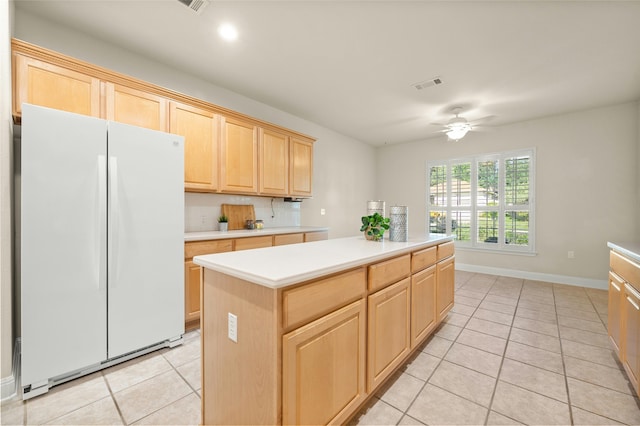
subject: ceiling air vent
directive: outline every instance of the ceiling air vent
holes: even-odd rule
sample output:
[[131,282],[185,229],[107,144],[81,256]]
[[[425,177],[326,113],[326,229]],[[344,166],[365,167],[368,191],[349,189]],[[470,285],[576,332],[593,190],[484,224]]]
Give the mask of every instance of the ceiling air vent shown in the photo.
[[433,86],[439,85],[443,83],[441,78],[437,76],[430,79],[417,83],[412,84],[412,86],[418,90],[420,90]]
[[178,0],[180,3],[188,7],[199,15],[209,2],[208,0]]

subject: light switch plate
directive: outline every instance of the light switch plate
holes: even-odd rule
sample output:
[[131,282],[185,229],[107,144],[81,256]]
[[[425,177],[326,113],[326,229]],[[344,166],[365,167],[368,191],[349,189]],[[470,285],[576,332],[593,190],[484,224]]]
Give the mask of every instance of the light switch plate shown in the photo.
[[237,329],[237,316],[231,313],[228,313],[228,338],[236,343],[238,342]]

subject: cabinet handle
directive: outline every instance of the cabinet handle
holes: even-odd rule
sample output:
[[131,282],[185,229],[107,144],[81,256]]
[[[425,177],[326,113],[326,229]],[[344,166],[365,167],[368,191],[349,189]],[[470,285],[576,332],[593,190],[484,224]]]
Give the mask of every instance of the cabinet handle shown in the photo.
[[618,291],[620,291],[621,290],[619,286],[614,282],[616,281],[610,280],[611,285]]
[[628,302],[632,304],[635,308],[636,310],[640,310],[640,306],[637,306],[639,305],[635,303],[635,301],[628,296],[626,297],[628,301]]

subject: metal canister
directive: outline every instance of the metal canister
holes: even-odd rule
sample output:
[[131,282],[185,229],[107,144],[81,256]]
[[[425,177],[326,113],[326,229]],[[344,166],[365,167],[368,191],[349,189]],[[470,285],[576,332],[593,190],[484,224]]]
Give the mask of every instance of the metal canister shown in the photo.
[[368,216],[372,215],[377,212],[378,213],[382,216],[384,217],[385,215],[385,201],[381,201],[380,200],[376,201],[367,201],[367,214]]
[[408,241],[408,206],[390,206],[390,241],[403,242]]

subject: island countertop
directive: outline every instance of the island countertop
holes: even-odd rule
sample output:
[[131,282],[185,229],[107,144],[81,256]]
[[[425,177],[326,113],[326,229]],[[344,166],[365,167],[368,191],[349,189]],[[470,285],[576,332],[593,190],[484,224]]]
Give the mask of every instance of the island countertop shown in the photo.
[[240,251],[197,256],[193,258],[194,263],[203,267],[270,288],[279,288],[284,287],[377,261],[392,257],[452,240],[452,237],[439,234],[412,235],[407,242],[394,242],[387,240],[380,242],[368,241],[363,236],[334,239],[301,244],[296,244]]
[[275,227],[250,230],[249,229],[233,230],[224,232],[220,231],[212,231],[190,232],[185,233],[185,242],[212,240],[240,238],[261,236],[268,235],[273,235],[297,233],[316,232],[325,232],[329,230],[329,228],[323,227],[299,226],[290,226],[288,227]]

